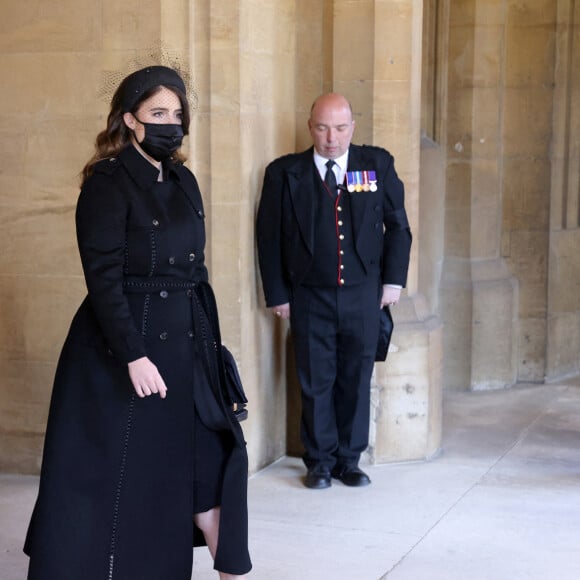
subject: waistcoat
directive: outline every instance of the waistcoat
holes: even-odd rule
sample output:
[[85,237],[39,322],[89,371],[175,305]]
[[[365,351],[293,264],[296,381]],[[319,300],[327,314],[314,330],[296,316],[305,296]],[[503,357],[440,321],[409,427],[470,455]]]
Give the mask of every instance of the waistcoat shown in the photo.
[[314,253],[311,265],[302,283],[308,286],[333,286],[354,285],[362,283],[365,278],[365,270],[356,252],[355,247],[354,233],[351,216],[349,194],[342,190],[338,196],[331,194],[321,179],[315,166],[313,165],[315,189],[315,212]]

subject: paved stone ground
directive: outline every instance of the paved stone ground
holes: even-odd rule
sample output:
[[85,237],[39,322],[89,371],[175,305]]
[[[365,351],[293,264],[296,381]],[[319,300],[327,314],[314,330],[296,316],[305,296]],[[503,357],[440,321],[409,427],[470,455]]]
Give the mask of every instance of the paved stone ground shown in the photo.
[[[308,490],[300,483],[304,470],[299,460],[286,457],[250,479],[250,536],[254,569],[249,578],[260,580],[580,580],[580,380],[555,385],[525,386],[499,392],[447,393],[444,403],[444,440],[441,455],[428,462],[366,467],[374,483],[368,488],[350,489],[337,482],[329,490]],[[21,552],[22,540],[36,493],[37,477],[0,475],[0,580],[23,580],[26,575],[26,559]],[[206,549],[196,550],[193,579],[202,580],[217,578]]]

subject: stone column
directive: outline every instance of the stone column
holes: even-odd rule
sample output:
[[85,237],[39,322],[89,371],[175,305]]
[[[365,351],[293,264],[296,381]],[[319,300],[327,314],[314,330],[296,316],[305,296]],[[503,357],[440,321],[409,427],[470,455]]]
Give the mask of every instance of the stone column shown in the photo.
[[419,191],[419,177],[421,96],[422,11],[420,3],[409,0],[364,0],[360,1],[336,0],[334,14],[334,54],[333,67],[334,89],[346,95],[352,102],[357,124],[354,142],[384,146],[395,155],[397,172],[405,183],[407,210],[414,236],[414,245],[406,293],[399,305],[393,309],[395,324],[393,343],[398,350],[389,354],[387,363],[376,364],[373,391],[371,460],[377,463],[427,458],[439,449],[441,433],[441,326],[439,320],[428,310],[426,301],[418,289]]
[[577,375],[580,371],[580,290],[578,286],[580,278],[580,262],[578,255],[580,239],[580,113],[578,105],[580,94],[580,36],[578,32],[580,25],[580,2],[573,0],[557,0],[557,11],[555,83],[551,175],[550,228],[550,254],[548,292],[548,342],[546,358],[546,375],[548,379],[556,379],[565,376]]
[[471,374],[469,387],[473,389],[502,388],[513,385],[517,377],[518,317],[518,285],[500,254],[500,235],[502,220],[503,185],[505,166],[503,162],[504,145],[502,139],[505,124],[504,89],[506,70],[501,48],[504,28],[502,10],[491,11],[484,1],[475,2],[473,35],[472,96],[471,125],[463,151],[455,152],[461,163],[467,158],[470,168],[470,245],[472,294],[473,306],[471,325]]
[[459,7],[452,4],[450,14],[449,75],[448,153],[445,252],[445,263],[442,287],[446,358],[445,381],[450,388],[465,389],[503,388],[512,385],[517,380],[518,329],[518,285],[501,254],[500,244],[503,221],[504,188],[506,171],[503,135],[507,123],[505,108],[505,48],[504,44],[505,12],[478,0],[472,0]]
[[265,167],[273,158],[294,150],[296,140],[294,71],[295,31],[295,1],[244,0],[225,2],[218,0],[203,0],[190,4],[191,60],[198,91],[198,108],[194,119],[191,164],[200,181],[207,216],[209,269],[219,308],[223,341],[235,355],[250,403],[250,417],[244,425],[250,461],[250,470],[254,471],[280,457],[286,450],[286,395],[285,356],[281,346],[286,328],[264,309],[255,256],[255,213]]

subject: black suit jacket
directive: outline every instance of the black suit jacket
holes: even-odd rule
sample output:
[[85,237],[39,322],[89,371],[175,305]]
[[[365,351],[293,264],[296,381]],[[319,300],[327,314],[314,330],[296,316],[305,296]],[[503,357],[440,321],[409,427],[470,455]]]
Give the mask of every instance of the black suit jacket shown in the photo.
[[[259,263],[266,302],[269,307],[290,302],[291,287],[301,283],[311,264],[314,247],[316,181],[318,177],[314,168],[313,147],[301,153],[288,155],[275,160],[266,169],[257,219],[257,239]],[[379,147],[350,145],[348,171],[376,171],[378,191],[342,193],[351,197],[351,210],[355,239],[355,249],[368,275],[379,272],[383,284],[390,283],[405,286],[412,238],[404,207],[404,187],[394,168],[394,158],[385,150]]]

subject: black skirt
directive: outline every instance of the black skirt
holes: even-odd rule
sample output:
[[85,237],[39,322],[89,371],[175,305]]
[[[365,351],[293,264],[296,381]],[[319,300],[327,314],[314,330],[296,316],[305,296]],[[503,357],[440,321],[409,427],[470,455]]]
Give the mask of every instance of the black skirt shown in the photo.
[[234,441],[231,432],[210,430],[203,423],[196,410],[195,416],[194,439],[193,509],[194,514],[205,512],[214,507],[221,505],[221,493],[226,463],[233,449]]

